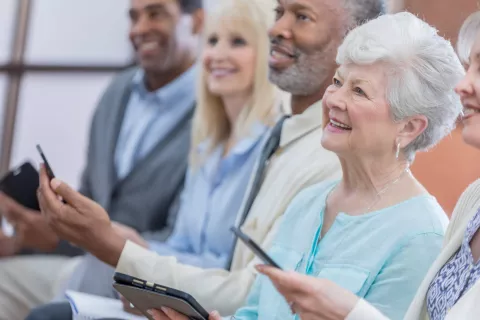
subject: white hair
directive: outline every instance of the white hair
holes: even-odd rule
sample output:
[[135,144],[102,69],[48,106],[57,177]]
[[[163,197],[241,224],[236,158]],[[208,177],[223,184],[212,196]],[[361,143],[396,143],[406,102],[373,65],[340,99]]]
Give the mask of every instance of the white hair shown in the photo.
[[476,39],[479,34],[480,30],[480,10],[470,15],[465,21],[460,29],[459,36],[457,44],[457,51],[461,61],[465,64],[468,64],[469,59],[471,50]]
[[402,150],[408,160],[413,161],[416,152],[428,149],[436,144],[454,128],[456,121],[462,110],[460,99],[454,92],[454,88],[464,75],[464,70],[450,42],[438,35],[437,30],[412,14],[407,12],[383,15],[351,31],[339,48],[336,60],[338,64],[350,64],[369,65],[379,62],[388,65],[388,85],[386,95],[391,111],[393,121],[399,121],[417,115],[424,115],[428,120],[428,125],[424,132]]

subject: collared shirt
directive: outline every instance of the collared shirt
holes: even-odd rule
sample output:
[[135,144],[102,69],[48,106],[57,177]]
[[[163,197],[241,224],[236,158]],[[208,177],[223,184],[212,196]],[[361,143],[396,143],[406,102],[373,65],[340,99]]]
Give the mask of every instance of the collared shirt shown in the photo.
[[[435,199],[428,195],[418,196],[390,207],[357,216],[339,213],[331,227],[322,239],[320,237],[326,200],[328,195],[337,183],[325,182],[310,187],[301,192],[292,202],[286,212],[270,251],[270,255],[284,270],[291,270],[314,277],[328,279],[368,301],[392,319],[402,319],[428,269],[441,249],[444,231],[448,222],[446,215]],[[264,319],[299,319],[291,314],[289,306],[266,276],[258,276],[254,285],[246,305],[235,314],[235,318],[243,320]]]
[[[179,213],[172,236],[165,243],[155,242],[150,242],[150,249],[163,256],[175,256],[179,262],[203,268],[224,268],[230,251],[232,247],[234,238],[229,229],[233,226],[247,187],[255,162],[260,155],[267,136],[267,127],[260,125],[254,126],[250,135],[237,142],[227,155],[223,157],[224,145],[217,146],[205,159],[200,167],[188,170],[185,189],[182,195]],[[201,155],[206,153],[206,144],[201,146],[197,151]]]
[[136,163],[147,155],[157,143],[167,136],[167,135],[176,125],[193,107],[195,99],[195,82],[196,66],[193,66],[170,83],[155,91],[148,91],[143,80],[145,75],[143,70],[139,70],[132,80],[132,91],[124,116],[115,152],[115,165],[118,178],[121,179],[127,176]]
[[444,265],[430,285],[427,295],[427,310],[431,320],[443,320],[448,312],[457,302],[480,278],[480,261],[474,261],[470,246],[470,242],[474,236],[480,229],[480,208],[469,222],[460,248],[454,256]]

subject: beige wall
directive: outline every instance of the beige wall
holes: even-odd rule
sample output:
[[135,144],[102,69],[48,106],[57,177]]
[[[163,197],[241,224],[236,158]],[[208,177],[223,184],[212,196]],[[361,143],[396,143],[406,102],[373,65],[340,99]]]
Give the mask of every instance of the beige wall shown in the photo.
[[[447,138],[434,149],[427,153],[419,154],[413,166],[413,171],[419,179],[438,200],[447,212],[451,213],[458,198],[463,190],[467,187],[469,183],[480,177],[480,151],[464,144],[461,137],[461,130],[459,127],[451,136]],[[455,45],[459,29],[467,16],[478,9],[477,0],[390,0],[393,9],[397,11],[403,8],[418,15],[437,28],[442,35],[451,40]]]

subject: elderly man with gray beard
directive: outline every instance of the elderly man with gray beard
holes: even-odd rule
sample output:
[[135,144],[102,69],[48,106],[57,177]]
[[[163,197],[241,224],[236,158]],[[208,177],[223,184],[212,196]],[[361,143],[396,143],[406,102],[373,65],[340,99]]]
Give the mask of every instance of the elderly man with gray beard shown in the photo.
[[[336,69],[335,56],[338,47],[349,30],[358,24],[376,17],[384,12],[383,0],[278,0],[276,8],[276,21],[270,31],[271,44],[270,69],[270,80],[283,90],[291,93],[291,117],[279,123],[272,131],[272,135],[264,150],[264,156],[257,165],[257,173],[251,182],[250,194],[246,196],[243,207],[238,214],[238,226],[265,249],[269,248],[282,216],[291,200],[303,189],[325,180],[338,179],[341,173],[339,162],[335,154],[325,150],[320,144],[322,133],[322,114],[321,99]],[[197,299],[206,310],[218,310],[223,315],[233,314],[244,302],[256,275],[254,267],[259,262],[248,248],[238,242],[234,248],[229,271],[221,269],[205,269],[181,264],[173,257],[165,257],[116,236],[106,221],[109,217],[102,209],[87,200],[63,183],[56,184],[53,191],[46,180],[42,188],[45,215],[52,218],[52,226],[62,237],[89,251],[100,260],[115,267],[116,271],[187,292]],[[88,237],[82,236],[78,223],[104,225]],[[54,202],[54,193],[67,200],[68,206],[59,207]],[[98,243],[104,244],[103,248],[98,248]],[[159,317],[167,317],[160,312]]]

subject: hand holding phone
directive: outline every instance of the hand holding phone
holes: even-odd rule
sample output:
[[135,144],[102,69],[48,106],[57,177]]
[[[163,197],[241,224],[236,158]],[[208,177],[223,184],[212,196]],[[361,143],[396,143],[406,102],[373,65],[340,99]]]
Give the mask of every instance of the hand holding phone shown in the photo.
[[235,227],[231,227],[231,229],[230,229],[235,235],[237,237],[249,248],[253,251],[254,254],[258,257],[266,264],[271,266],[282,270],[282,268],[266,253],[262,250],[258,244],[257,244],[249,237],[239,229]]

